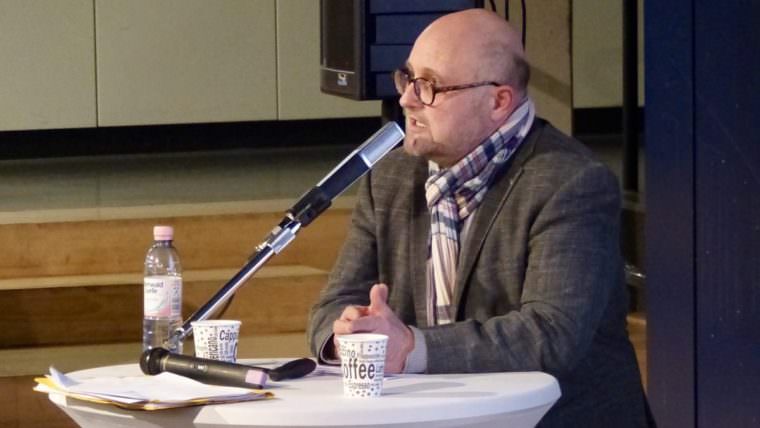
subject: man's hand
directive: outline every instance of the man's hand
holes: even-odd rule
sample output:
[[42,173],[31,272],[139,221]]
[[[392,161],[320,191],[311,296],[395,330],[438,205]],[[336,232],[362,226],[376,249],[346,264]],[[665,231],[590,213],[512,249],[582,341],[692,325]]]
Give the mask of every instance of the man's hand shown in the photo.
[[375,333],[387,335],[389,339],[386,352],[386,358],[385,373],[399,373],[403,371],[407,355],[414,349],[414,336],[408,326],[404,325],[387,304],[388,289],[386,284],[375,284],[370,291],[370,306],[350,306],[345,309],[338,320],[333,323],[334,341],[336,352],[339,348],[336,337],[343,334],[362,333]]

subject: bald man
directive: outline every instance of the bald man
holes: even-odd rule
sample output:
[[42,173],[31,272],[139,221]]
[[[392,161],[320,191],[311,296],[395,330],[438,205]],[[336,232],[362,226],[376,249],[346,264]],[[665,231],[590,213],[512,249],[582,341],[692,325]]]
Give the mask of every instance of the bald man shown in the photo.
[[335,336],[366,331],[389,335],[386,372],[448,373],[540,370],[558,378],[563,395],[541,422],[541,426],[625,427],[646,426],[644,397],[634,352],[626,333],[627,299],[619,247],[620,194],[617,179],[580,144],[534,115],[534,105],[527,93],[528,67],[518,35],[502,18],[481,8],[446,15],[429,25],[416,40],[405,66],[393,74],[407,121],[403,150],[395,150],[376,166],[361,183],[349,234],[324,291],[312,311],[308,334],[312,351],[324,362],[337,362]]

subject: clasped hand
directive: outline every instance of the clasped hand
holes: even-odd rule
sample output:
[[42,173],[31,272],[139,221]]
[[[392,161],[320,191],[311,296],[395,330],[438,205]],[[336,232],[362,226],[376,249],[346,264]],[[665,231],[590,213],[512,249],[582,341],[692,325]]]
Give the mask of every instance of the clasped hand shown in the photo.
[[387,304],[388,288],[386,284],[374,284],[370,291],[370,306],[349,306],[345,308],[340,317],[333,323],[334,343],[336,351],[340,348],[337,338],[340,335],[356,333],[373,333],[388,335],[385,371],[387,373],[398,373],[403,372],[407,355],[414,349],[414,336],[410,328],[401,321]]

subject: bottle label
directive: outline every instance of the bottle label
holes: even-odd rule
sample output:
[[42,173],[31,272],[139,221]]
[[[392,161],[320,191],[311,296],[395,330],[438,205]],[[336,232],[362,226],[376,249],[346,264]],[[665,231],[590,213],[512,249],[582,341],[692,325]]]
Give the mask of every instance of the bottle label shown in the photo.
[[181,318],[182,292],[182,278],[175,276],[150,276],[144,278],[144,316],[157,317]]

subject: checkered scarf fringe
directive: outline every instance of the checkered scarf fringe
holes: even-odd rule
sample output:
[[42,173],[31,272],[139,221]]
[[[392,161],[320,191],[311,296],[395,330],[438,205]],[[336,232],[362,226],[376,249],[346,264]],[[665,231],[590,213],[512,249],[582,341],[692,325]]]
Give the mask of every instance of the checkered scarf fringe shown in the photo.
[[453,322],[452,296],[454,289],[459,252],[459,235],[460,229],[466,218],[474,212],[483,200],[492,181],[521,143],[533,122],[535,111],[533,102],[527,97],[502,126],[466,156],[448,169],[440,169],[436,163],[429,162],[430,175],[425,184],[427,204],[431,214],[431,232],[430,236],[427,269],[427,307],[428,325],[439,325]]

